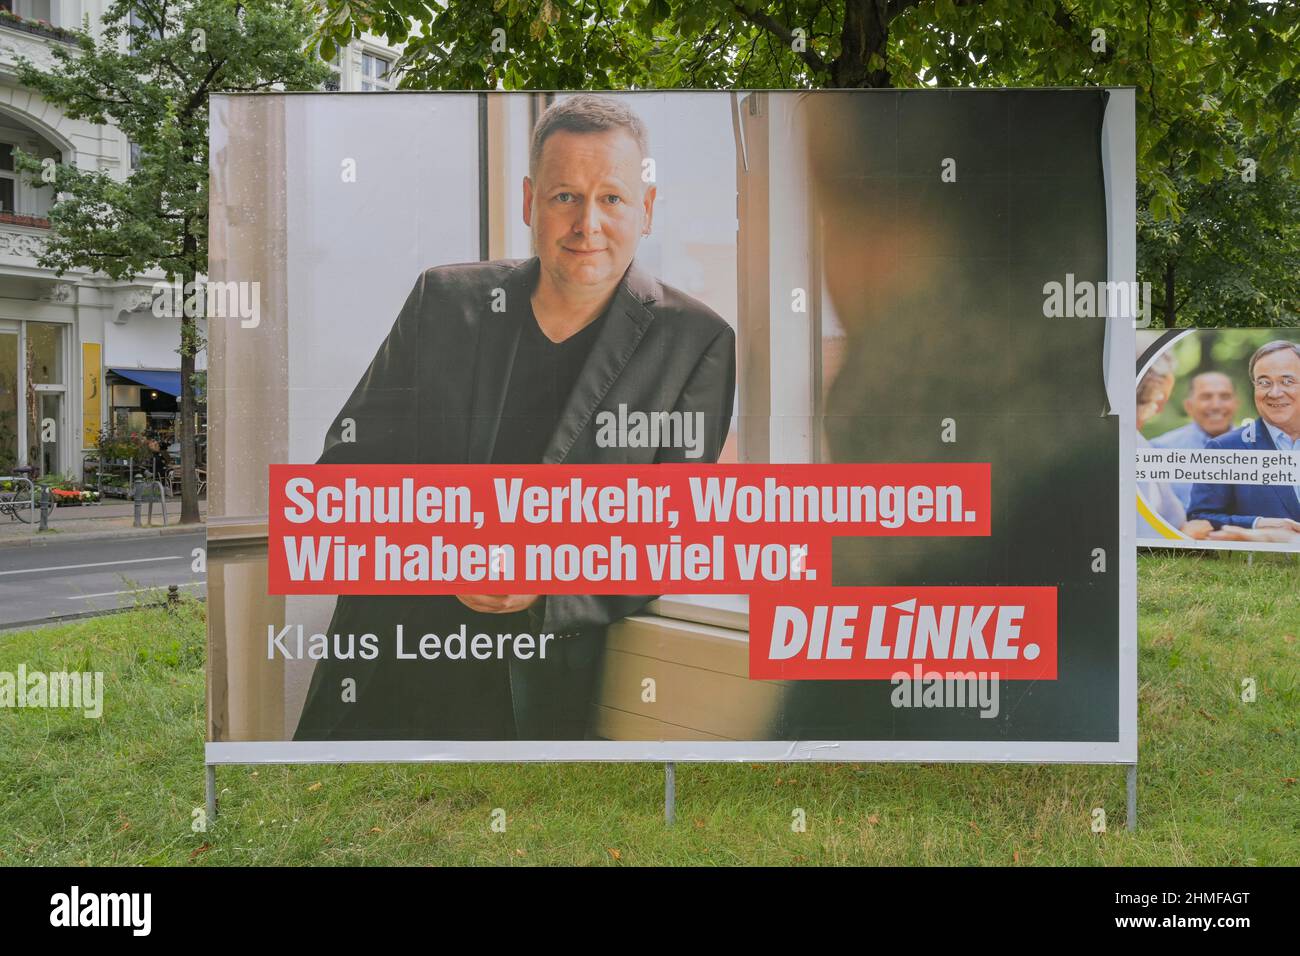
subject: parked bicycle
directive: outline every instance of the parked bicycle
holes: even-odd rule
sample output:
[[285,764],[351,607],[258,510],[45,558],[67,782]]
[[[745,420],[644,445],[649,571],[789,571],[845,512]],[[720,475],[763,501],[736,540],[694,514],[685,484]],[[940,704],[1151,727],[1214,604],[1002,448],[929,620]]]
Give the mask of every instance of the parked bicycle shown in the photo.
[[29,474],[9,476],[0,476],[0,515],[8,515],[11,520],[27,523],[33,519],[36,508],[36,501],[34,484],[29,476],[31,468],[19,469]]

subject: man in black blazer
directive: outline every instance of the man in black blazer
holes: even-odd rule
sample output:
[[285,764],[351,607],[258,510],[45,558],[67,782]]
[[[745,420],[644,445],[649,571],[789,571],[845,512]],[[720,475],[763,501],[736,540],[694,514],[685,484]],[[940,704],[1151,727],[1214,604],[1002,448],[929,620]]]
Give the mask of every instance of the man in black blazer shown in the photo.
[[[705,305],[647,275],[632,261],[641,237],[650,233],[656,188],[641,177],[648,144],[641,120],[614,98],[580,94],[545,111],[534,130],[522,214],[533,233],[536,258],[433,267],[418,279],[389,334],[328,433],[320,463],[624,463],[634,465],[678,461],[716,461],[729,431],[735,384],[735,332]],[[317,666],[294,739],[582,739],[587,735],[608,625],[643,608],[651,596],[548,595],[340,596],[328,634],[378,634],[381,655],[375,660],[322,660]],[[446,634],[465,624],[467,633],[554,633],[546,659],[397,661],[389,658],[397,623],[407,635]],[[693,415],[701,440],[693,447],[607,447],[597,424],[600,413],[617,413],[622,405],[630,413]]]

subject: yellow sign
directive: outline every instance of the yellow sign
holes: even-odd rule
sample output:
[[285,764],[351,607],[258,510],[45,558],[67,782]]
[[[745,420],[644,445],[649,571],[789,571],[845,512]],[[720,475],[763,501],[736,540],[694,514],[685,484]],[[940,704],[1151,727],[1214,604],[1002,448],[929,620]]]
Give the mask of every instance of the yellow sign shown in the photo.
[[101,365],[101,345],[97,343],[82,343],[83,448],[95,447],[102,422],[102,400],[103,381]]

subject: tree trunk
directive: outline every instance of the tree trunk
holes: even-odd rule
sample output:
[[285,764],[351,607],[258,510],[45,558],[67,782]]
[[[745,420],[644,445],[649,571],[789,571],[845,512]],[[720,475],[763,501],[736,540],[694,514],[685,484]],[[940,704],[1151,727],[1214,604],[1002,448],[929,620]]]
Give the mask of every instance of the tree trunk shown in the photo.
[[1214,349],[1220,337],[1218,331],[1209,330],[1199,333],[1196,337],[1200,351],[1197,368],[1194,376],[1206,372],[1218,371],[1218,367],[1214,358]]
[[[842,29],[840,52],[832,68],[833,86],[845,88],[886,88],[892,86],[887,60],[889,28],[886,12],[887,0],[846,0],[844,24]],[[880,59],[875,68],[870,68],[873,54]]]
[[1166,260],[1164,275],[1164,296],[1163,309],[1164,326],[1168,329],[1175,328],[1176,322],[1175,293],[1176,289],[1175,280],[1175,266],[1173,260]]
[[[183,309],[181,317],[181,335],[180,366],[181,388],[178,437],[181,453],[181,524],[191,524],[200,522],[198,503],[198,485],[196,471],[197,457],[195,424],[196,406],[193,378],[195,369],[195,352],[193,344],[197,333],[196,318]],[[195,279],[195,275],[183,273],[177,277],[181,284],[182,301],[188,301],[189,284]]]

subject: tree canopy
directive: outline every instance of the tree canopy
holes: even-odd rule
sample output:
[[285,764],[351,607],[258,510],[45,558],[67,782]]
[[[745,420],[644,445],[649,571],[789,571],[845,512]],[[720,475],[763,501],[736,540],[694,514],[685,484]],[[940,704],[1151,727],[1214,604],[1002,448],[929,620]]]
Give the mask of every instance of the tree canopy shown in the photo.
[[[1164,317],[1216,325],[1224,320],[1205,308],[1219,300],[1224,271],[1198,273],[1187,251],[1201,237],[1274,243],[1272,256],[1249,255],[1247,245],[1230,254],[1237,283],[1255,291],[1254,320],[1296,321],[1300,304],[1281,267],[1300,253],[1300,236],[1282,220],[1282,210],[1293,209],[1300,177],[1300,4],[1230,0],[696,0],[313,0],[318,19],[317,41],[327,58],[338,45],[368,30],[406,48],[398,65],[401,87],[413,89],[580,89],[1027,86],[1136,86],[1143,275],[1161,296],[1172,266],[1176,296],[1157,310]],[[1248,202],[1238,216],[1233,197],[1246,198],[1230,181],[1285,199],[1272,215],[1268,202]],[[1216,217],[1204,219],[1212,195],[1220,196]],[[1254,183],[1240,180],[1246,165],[1253,167]]]

